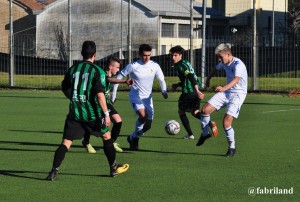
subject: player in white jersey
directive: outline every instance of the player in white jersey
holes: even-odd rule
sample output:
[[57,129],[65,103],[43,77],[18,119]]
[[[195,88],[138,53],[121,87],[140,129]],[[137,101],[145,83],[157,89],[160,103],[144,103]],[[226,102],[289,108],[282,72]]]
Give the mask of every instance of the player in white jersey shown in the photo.
[[219,110],[222,106],[227,106],[227,109],[223,119],[223,125],[228,143],[228,148],[227,153],[224,155],[228,157],[233,157],[236,151],[235,142],[234,131],[232,127],[233,119],[238,117],[241,107],[246,97],[247,93],[247,78],[248,78],[246,66],[240,59],[233,56],[231,50],[231,44],[221,44],[215,49],[215,53],[218,57],[220,61],[215,68],[207,78],[206,83],[206,87],[209,87],[209,82],[211,78],[215,73],[218,70],[224,69],[226,73],[226,85],[222,86],[217,86],[215,90],[217,92],[202,108],[201,117],[201,121],[202,133],[197,145],[198,146],[202,145],[206,139],[210,138],[211,136],[208,131],[210,119],[210,114],[216,110]]
[[[136,122],[135,129],[131,135],[127,139],[130,145],[130,150],[138,150],[139,139],[144,133],[150,129],[154,116],[154,111],[152,95],[152,88],[155,76],[158,79],[162,92],[163,97],[166,99],[168,98],[166,83],[164,79],[164,75],[159,65],[155,62],[150,59],[152,48],[149,44],[141,44],[139,48],[139,53],[140,59],[128,65],[117,75],[117,79],[121,79],[129,75],[132,80],[134,81],[132,86],[130,88],[130,94],[129,92],[130,101],[134,111],[138,114],[138,118]],[[113,88],[111,99],[114,102],[116,98],[116,93],[118,86],[116,83]]]

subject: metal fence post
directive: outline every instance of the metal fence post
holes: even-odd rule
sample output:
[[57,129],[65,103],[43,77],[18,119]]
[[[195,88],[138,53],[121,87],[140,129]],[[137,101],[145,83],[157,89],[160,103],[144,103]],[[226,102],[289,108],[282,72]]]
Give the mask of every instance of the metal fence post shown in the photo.
[[204,88],[205,86],[205,80],[204,82],[205,74],[205,70],[206,54],[206,9],[207,1],[205,0],[203,0],[203,6],[202,4],[203,9],[202,20],[202,62],[201,67],[202,71],[201,78],[201,87]]
[[194,36],[193,31],[193,0],[190,0],[190,62],[193,68],[194,67],[195,69],[194,64],[194,56],[193,41]]
[[69,67],[73,66],[72,65],[72,29],[71,22],[72,24],[71,13],[71,0],[68,0],[68,32],[69,38],[68,36],[69,42],[68,41],[69,45]]
[[13,87],[15,82],[14,81],[15,68],[14,65],[14,47],[13,24],[13,5],[12,0],[10,0],[10,67],[9,82],[9,86]]
[[132,34],[131,31],[132,31],[131,24],[131,0],[129,0],[128,3],[128,64],[130,64],[132,60],[132,56],[131,54],[132,48],[131,44],[132,46],[131,35]]
[[256,33],[257,26],[256,22],[257,18],[256,13],[256,0],[253,0],[253,59],[253,69],[252,86],[252,90],[256,90],[258,89],[257,82],[257,59],[258,55],[257,52],[257,35],[256,37],[257,31]]

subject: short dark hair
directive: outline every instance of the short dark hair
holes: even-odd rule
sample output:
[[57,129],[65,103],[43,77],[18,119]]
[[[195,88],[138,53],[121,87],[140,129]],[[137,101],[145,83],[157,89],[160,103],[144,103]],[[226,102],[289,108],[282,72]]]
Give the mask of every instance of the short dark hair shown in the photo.
[[121,60],[117,57],[113,56],[112,56],[108,57],[108,58],[106,62],[106,65],[105,70],[109,70],[109,66],[114,62],[119,62],[117,63],[121,64]]
[[146,44],[141,44],[139,47],[139,54],[141,54],[145,51],[152,51],[152,47],[150,45]]
[[92,57],[96,52],[96,45],[94,41],[84,41],[83,46],[82,44],[82,49],[81,53],[84,59],[88,59]]
[[173,47],[168,51],[172,54],[174,53],[183,54],[185,50],[180,46],[178,45]]

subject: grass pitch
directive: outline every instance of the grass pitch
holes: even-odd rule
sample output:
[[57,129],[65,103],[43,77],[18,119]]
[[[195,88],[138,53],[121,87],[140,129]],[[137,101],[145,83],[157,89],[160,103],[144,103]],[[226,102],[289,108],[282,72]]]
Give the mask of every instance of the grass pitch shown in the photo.
[[[133,113],[128,100],[128,92],[119,92],[115,106],[123,118],[123,127],[118,142],[126,151],[117,154],[117,161],[130,164],[129,171],[115,178],[109,177],[109,170],[107,161],[103,153],[102,142],[93,136],[90,142],[97,148],[97,154],[88,154],[81,146],[81,141],[75,141],[62,164],[57,180],[53,182],[43,180],[51,169],[54,152],[61,141],[64,120],[68,110],[68,102],[59,91],[0,90],[0,149],[1,153],[0,170],[0,178],[1,184],[0,195],[1,201],[133,201],[282,201],[298,201],[299,197],[300,137],[300,128],[299,115],[300,111],[299,98],[291,98],[281,95],[248,95],[238,118],[233,125],[236,135],[237,152],[234,158],[227,158],[223,156],[227,149],[225,134],[221,127],[224,108],[210,117],[217,122],[219,129],[219,136],[208,140],[202,147],[195,147],[197,140],[184,140],[181,138],[186,134],[183,127],[178,135],[170,136],[165,133],[163,128],[166,121],[172,119],[179,120],[177,113],[177,100],[180,93],[169,93],[169,100],[164,100],[159,93],[154,93],[155,118],[151,130],[145,134],[140,141],[141,151],[134,152],[127,150],[126,136],[132,132],[137,117]],[[293,189],[293,194],[288,195],[278,194],[258,194],[254,196],[250,196],[247,191],[253,187],[256,189],[265,188]],[[188,114],[193,131],[198,140],[201,132],[199,121]],[[213,95],[206,94],[205,101]]]

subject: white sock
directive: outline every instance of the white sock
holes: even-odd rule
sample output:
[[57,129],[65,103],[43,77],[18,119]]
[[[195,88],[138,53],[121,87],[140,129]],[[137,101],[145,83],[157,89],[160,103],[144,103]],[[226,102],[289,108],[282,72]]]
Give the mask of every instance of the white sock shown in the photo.
[[234,134],[234,130],[231,126],[225,129],[226,137],[229,147],[230,148],[235,148],[235,141]]
[[210,119],[210,115],[202,115],[201,113],[201,120],[200,118],[202,130],[202,136],[206,136],[209,135],[209,127]]
[[135,132],[138,132],[142,130],[144,125],[144,124],[139,121],[139,119],[136,120]]
[[138,120],[140,119],[137,119],[135,127],[135,131],[131,134],[131,139],[134,138],[138,138],[143,135],[142,131],[144,124],[143,124]]

